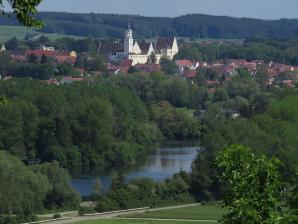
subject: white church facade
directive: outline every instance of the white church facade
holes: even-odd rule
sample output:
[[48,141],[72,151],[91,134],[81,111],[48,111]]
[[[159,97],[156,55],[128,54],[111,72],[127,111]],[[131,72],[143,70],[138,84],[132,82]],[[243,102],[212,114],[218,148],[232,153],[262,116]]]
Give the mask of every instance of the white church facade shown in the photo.
[[110,61],[115,62],[120,62],[127,59],[132,61],[132,65],[145,64],[149,62],[159,64],[162,58],[166,58],[172,60],[176,54],[178,54],[179,50],[177,41],[175,37],[157,37],[155,42],[151,42],[149,43],[144,41],[140,42],[134,41],[133,36],[133,32],[130,26],[125,32],[125,36],[123,41],[118,41],[111,43],[112,42],[99,43],[98,53],[106,56]]

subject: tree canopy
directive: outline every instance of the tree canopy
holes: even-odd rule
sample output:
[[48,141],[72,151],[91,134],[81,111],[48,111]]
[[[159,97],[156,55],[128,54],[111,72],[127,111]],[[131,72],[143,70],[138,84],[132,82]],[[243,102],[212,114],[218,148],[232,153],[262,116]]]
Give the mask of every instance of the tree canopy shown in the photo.
[[[11,5],[13,12],[16,16],[20,23],[21,23],[26,26],[32,27],[33,26],[41,26],[42,24],[40,21],[36,20],[35,15],[36,17],[37,11],[37,6],[43,1],[41,0],[25,0],[27,1],[21,0],[6,0],[10,5]],[[2,7],[3,9],[3,5],[5,1],[5,0],[1,0],[0,0],[0,4]]]

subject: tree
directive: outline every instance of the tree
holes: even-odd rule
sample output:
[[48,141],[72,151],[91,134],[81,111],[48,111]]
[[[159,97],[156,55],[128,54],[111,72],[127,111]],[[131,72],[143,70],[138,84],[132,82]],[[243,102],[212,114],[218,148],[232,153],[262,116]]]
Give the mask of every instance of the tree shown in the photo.
[[198,153],[197,157],[195,159],[192,163],[191,178],[191,184],[190,182],[191,191],[195,198],[199,201],[209,200],[212,199],[217,198],[219,193],[218,180],[216,180],[217,173],[216,169],[212,169],[214,168],[213,161],[210,157],[206,151],[201,149]]
[[34,63],[38,62],[39,59],[38,58],[35,54],[29,54],[31,55],[27,56],[27,61],[30,63]]
[[125,186],[126,182],[126,178],[124,174],[121,172],[119,173],[117,173],[116,176],[113,177],[112,182],[111,189],[118,189]]
[[46,36],[42,36],[37,40],[42,44],[48,44],[50,41],[50,39]]
[[277,199],[280,182],[279,178],[278,167],[279,162],[275,159],[269,159],[262,155],[259,156],[252,153],[251,148],[241,145],[233,145],[219,153],[216,159],[218,168],[222,170],[221,176],[221,180],[224,181],[226,189],[226,194],[224,202],[224,206],[229,208],[229,212],[222,218],[222,223],[227,224],[244,224],[248,223],[253,224],[276,224],[281,223],[281,215],[277,204],[278,200]]
[[51,209],[74,209],[78,208],[81,200],[79,195],[70,185],[70,177],[69,173],[65,170],[59,167],[58,163],[54,162],[55,163],[46,163],[32,167],[32,169],[36,174],[40,174],[46,176],[50,182],[51,188],[46,197],[45,203],[45,207]]
[[48,178],[40,173],[34,173],[27,167],[20,160],[6,152],[0,151],[0,187],[1,191],[0,196],[0,214],[4,214],[23,215],[43,211],[44,207],[43,203],[46,197],[46,195],[51,189]]
[[226,101],[228,98],[228,94],[226,90],[227,89],[222,88],[218,88],[220,89],[217,89],[214,93],[212,97],[212,101],[215,102]]
[[48,60],[47,56],[43,54],[41,57],[40,63],[42,64],[46,64],[48,61]]
[[92,60],[91,65],[91,70],[96,71],[104,71],[105,69],[105,65],[104,60],[102,56],[99,55],[97,56]]
[[139,71],[135,66],[131,66],[128,71],[129,74],[131,74],[139,72]]
[[7,50],[15,50],[19,48],[19,44],[20,44],[18,39],[15,37],[12,38],[5,43],[5,46]]
[[97,178],[93,186],[92,192],[92,196],[95,198],[99,198],[101,196],[102,192],[102,184],[100,178]]
[[156,64],[157,60],[156,56],[154,52],[152,52],[148,59],[148,63],[151,64]]
[[[17,18],[23,25],[31,27],[34,26],[38,27],[42,26],[42,22],[39,21],[35,19],[35,15],[37,14],[37,6],[43,1],[41,0],[25,0],[27,1],[21,0],[7,0],[5,1],[9,2],[13,10],[13,12],[16,16]],[[3,4],[5,0],[0,0],[0,5],[4,5]]]
[[178,67],[175,62],[167,58],[162,58],[160,61],[160,63],[162,71],[163,71],[167,74],[178,74],[179,70],[178,72]]
[[4,72],[5,73],[7,70],[9,66],[9,64],[12,60],[10,54],[8,52],[4,51],[5,52],[0,52],[0,75],[4,74],[2,72]]

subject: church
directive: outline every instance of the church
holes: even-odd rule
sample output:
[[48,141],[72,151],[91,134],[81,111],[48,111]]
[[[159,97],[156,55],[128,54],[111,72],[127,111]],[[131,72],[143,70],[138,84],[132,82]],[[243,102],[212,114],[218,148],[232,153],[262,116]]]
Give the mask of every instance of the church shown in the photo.
[[154,63],[159,64],[162,58],[166,58],[172,60],[175,55],[179,52],[178,44],[175,37],[157,37],[155,42],[147,42],[143,41],[139,43],[133,39],[133,32],[130,26],[125,32],[125,36],[123,41],[103,42],[99,44],[97,53],[106,57],[109,61],[114,62],[120,62],[124,60],[131,60],[133,65],[150,63]]

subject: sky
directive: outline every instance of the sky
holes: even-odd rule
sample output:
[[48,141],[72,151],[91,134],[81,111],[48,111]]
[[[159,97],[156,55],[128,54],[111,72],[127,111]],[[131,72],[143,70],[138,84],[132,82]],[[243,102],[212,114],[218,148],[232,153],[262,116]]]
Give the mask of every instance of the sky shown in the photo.
[[75,12],[88,13],[92,12],[99,13],[109,13],[130,14],[148,16],[154,16],[173,17],[190,13],[199,13],[213,15],[224,15],[236,17],[245,17],[267,19],[292,18],[298,18],[298,0],[43,0],[39,8],[42,11],[56,11]]

